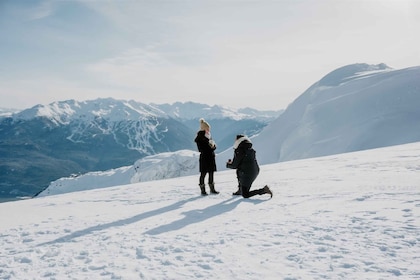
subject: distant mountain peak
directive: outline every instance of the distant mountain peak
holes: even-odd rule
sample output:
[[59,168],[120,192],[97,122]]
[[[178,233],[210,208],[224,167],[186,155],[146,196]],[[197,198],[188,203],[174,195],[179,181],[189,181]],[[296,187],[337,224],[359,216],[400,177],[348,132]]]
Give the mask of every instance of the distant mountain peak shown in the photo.
[[28,120],[40,117],[49,119],[57,125],[67,124],[75,120],[93,120],[99,118],[112,122],[136,120],[153,117],[164,118],[171,118],[185,120],[194,120],[203,117],[207,119],[222,119],[227,118],[235,120],[248,119],[254,119],[271,120],[277,117],[283,111],[261,111],[249,108],[243,109],[235,109],[224,106],[216,105],[211,106],[206,104],[187,102],[186,103],[178,102],[171,104],[146,104],[132,100],[120,100],[112,98],[98,98],[98,99],[83,101],[69,100],[53,102],[47,105],[40,104],[13,114],[9,113],[10,117],[20,120]]
[[269,120],[274,119],[280,115],[283,110],[279,109],[278,111],[262,111],[254,109],[249,108],[241,109],[236,109],[225,106],[217,105],[209,105],[200,103],[190,102],[176,102],[172,104],[164,103],[166,104],[150,104],[166,112],[169,116],[177,119],[188,120],[197,120],[201,117],[208,119],[224,119],[226,118],[234,120],[254,119]]
[[168,118],[167,114],[161,110],[153,106],[131,100],[129,101],[113,99],[114,98],[99,98],[94,100],[82,101],[69,100],[63,101],[58,101],[45,105],[38,105],[20,112],[14,116],[18,119],[23,119],[27,120],[39,117],[44,117],[49,119],[56,124],[67,124],[75,119],[83,119],[90,120],[98,118],[102,118],[114,122],[125,120],[137,120],[146,117],[159,117]]

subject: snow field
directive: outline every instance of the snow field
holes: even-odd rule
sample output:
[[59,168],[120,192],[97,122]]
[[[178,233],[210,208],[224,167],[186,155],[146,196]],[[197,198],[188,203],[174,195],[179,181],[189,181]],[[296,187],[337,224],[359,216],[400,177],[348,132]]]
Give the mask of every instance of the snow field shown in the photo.
[[0,204],[0,279],[285,279],[420,279],[420,273],[420,184],[420,143],[405,145],[312,159],[293,161],[261,166],[261,173],[254,185],[254,189],[268,184],[274,192],[272,200],[266,195],[245,199],[230,195],[237,187],[234,170],[217,172],[215,178],[219,195],[199,196],[198,175],[65,194]]

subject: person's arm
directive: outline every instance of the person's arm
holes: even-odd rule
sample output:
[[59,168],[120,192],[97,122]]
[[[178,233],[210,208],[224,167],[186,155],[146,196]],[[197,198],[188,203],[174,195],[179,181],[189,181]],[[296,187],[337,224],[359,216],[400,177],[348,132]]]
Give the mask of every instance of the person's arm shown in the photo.
[[214,142],[214,146],[211,141],[213,140],[209,140],[207,137],[203,137],[203,149],[207,151],[206,152],[210,154],[211,153],[215,150],[216,150],[216,147]]
[[212,139],[211,138],[208,142],[208,143],[212,150],[216,150],[216,144],[214,140]]
[[235,152],[234,157],[232,161],[228,161],[226,165],[227,168],[236,169],[237,169],[239,165],[242,161],[244,157],[245,154],[239,149],[236,149]]

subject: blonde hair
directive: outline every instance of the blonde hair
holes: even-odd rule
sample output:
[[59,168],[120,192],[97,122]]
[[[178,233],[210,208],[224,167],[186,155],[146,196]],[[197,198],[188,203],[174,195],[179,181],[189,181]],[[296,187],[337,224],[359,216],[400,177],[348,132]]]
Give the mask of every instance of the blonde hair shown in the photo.
[[210,124],[203,119],[205,118],[200,118],[199,123],[200,121],[200,130],[210,130],[211,128]]

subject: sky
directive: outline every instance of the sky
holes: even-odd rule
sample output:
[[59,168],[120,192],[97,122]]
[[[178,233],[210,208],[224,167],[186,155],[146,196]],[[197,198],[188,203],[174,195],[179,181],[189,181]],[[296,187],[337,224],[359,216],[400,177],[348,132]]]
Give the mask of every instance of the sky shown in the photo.
[[315,0],[253,1],[230,0],[222,1],[206,0],[142,1],[126,0],[116,1],[86,0],[60,1],[42,0],[25,1],[1,0],[0,5],[0,107],[21,109],[67,99],[84,100],[111,97],[149,103],[195,102],[239,108],[248,107],[264,110],[283,110],[309,87],[330,72],[340,67],[354,63],[385,64],[397,69],[420,65],[420,2],[415,0],[369,0],[359,1]]
[[261,171],[252,188],[256,189],[268,184],[274,193],[272,198],[266,194],[246,199],[230,194],[237,189],[235,170],[216,172],[215,177],[218,195],[200,196],[197,175],[125,185],[10,202],[0,203],[0,220],[0,279],[242,279],[246,280],[265,279],[299,280],[304,279],[418,279],[420,271],[419,231],[420,227],[419,182],[420,142],[372,150],[261,166]]

